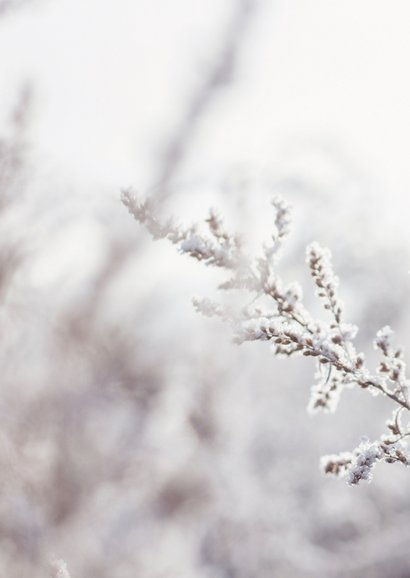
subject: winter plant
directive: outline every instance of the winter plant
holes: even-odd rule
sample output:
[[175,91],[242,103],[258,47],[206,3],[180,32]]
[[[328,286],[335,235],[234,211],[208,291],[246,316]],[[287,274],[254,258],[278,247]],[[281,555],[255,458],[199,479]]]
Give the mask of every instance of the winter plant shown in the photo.
[[404,418],[410,409],[409,384],[402,349],[393,345],[393,331],[387,326],[377,332],[373,345],[380,353],[381,359],[375,372],[367,367],[364,354],[357,351],[354,342],[358,329],[355,325],[346,322],[343,306],[338,293],[338,279],[334,273],[329,250],[314,242],[306,248],[306,261],[318,295],[329,315],[329,320],[314,319],[303,304],[302,290],[298,283],[284,283],[276,271],[283,243],[290,232],[290,208],[281,198],[274,198],[272,204],[275,212],[274,231],[270,243],[263,246],[260,256],[252,257],[245,250],[240,238],[228,232],[221,217],[212,211],[204,222],[196,223],[186,229],[170,221],[163,223],[159,221],[153,200],[139,201],[130,189],[122,192],[122,201],[134,218],[145,226],[155,239],[166,238],[178,247],[179,251],[207,265],[222,268],[230,275],[218,288],[225,291],[241,290],[252,294],[251,304],[231,309],[208,299],[194,301],[195,310],[207,316],[216,316],[231,324],[236,344],[248,341],[270,341],[273,345],[275,354],[288,357],[298,355],[316,358],[315,383],[312,388],[308,408],[310,412],[334,412],[343,389],[354,387],[365,389],[372,395],[382,395],[390,399],[394,405],[391,417],[386,424],[386,431],[374,442],[364,437],[354,451],[321,457],[321,467],[325,473],[345,478],[350,486],[356,485],[363,480],[371,481],[373,468],[379,462],[410,464],[410,454],[407,450],[406,438],[410,435],[410,422],[405,422]]

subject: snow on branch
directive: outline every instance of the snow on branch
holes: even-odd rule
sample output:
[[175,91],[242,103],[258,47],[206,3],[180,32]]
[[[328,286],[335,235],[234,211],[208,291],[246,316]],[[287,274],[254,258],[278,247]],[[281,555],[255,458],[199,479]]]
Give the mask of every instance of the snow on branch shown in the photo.
[[207,265],[223,268],[228,272],[228,279],[218,287],[222,290],[242,289],[252,294],[253,309],[245,305],[239,310],[231,310],[208,299],[194,301],[195,309],[207,316],[217,316],[231,324],[235,342],[239,344],[248,341],[270,341],[277,355],[286,357],[299,355],[314,358],[316,363],[315,381],[312,387],[308,408],[311,413],[335,411],[340,397],[346,388],[359,387],[374,395],[383,395],[394,403],[393,416],[386,424],[388,432],[372,443],[365,437],[353,452],[322,457],[321,464],[324,473],[346,478],[348,485],[356,485],[363,480],[371,481],[374,466],[379,462],[410,464],[406,440],[410,433],[410,422],[403,425],[403,415],[410,411],[409,386],[402,350],[392,345],[392,330],[387,326],[377,333],[373,346],[383,354],[377,370],[372,372],[366,365],[364,354],[357,351],[354,341],[358,330],[356,326],[346,322],[343,306],[338,293],[338,279],[333,270],[330,251],[313,242],[307,249],[306,261],[318,295],[330,317],[325,320],[313,318],[303,304],[302,290],[298,282],[285,283],[277,273],[277,266],[283,243],[290,231],[291,215],[290,207],[280,198],[273,199],[274,229],[270,242],[262,247],[261,255],[253,257],[246,253],[239,237],[227,231],[221,217],[212,211],[208,218],[187,228],[180,227],[171,221],[160,223],[157,218],[155,208],[149,201],[139,202],[131,190],[122,192],[122,201],[134,218],[145,226],[154,238],[166,238],[178,247],[179,251]]

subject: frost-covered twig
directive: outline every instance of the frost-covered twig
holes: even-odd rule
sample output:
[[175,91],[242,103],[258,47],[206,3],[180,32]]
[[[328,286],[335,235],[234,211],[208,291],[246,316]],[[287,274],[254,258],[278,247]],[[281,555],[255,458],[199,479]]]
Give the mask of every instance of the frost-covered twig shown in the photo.
[[[239,238],[226,230],[222,219],[212,211],[205,221],[186,228],[175,225],[172,221],[162,224],[156,218],[154,207],[149,201],[139,202],[130,190],[122,192],[122,201],[136,220],[144,224],[155,238],[166,238],[178,247],[179,251],[207,264],[223,268],[229,272],[229,279],[218,287],[224,290],[241,289],[253,293],[252,308],[245,306],[239,310],[230,310],[208,299],[194,301],[195,309],[207,316],[218,316],[232,324],[235,342],[256,341],[269,341],[273,344],[275,353],[282,356],[300,355],[316,358],[317,369],[308,407],[311,412],[335,412],[340,395],[345,388],[354,386],[366,389],[374,395],[381,394],[393,401],[396,406],[392,417],[387,423],[389,433],[372,443],[365,437],[354,452],[322,457],[322,466],[325,473],[346,477],[349,485],[356,485],[362,480],[370,480],[373,467],[378,462],[410,464],[410,456],[407,452],[406,439],[410,434],[410,424],[402,425],[402,412],[410,410],[408,381],[401,349],[392,347],[392,330],[388,326],[378,331],[374,344],[384,356],[376,372],[371,372],[366,365],[364,354],[357,351],[354,342],[358,328],[346,321],[342,303],[338,294],[338,280],[333,271],[330,251],[315,243],[308,246],[306,260],[319,297],[330,314],[329,321],[314,319],[302,304],[302,288],[296,283],[285,284],[277,273],[276,268],[282,245],[290,230],[290,209],[282,199],[274,198],[272,202],[275,211],[274,230],[270,243],[264,246],[261,256],[253,258],[246,253]],[[270,305],[267,310],[266,297]]]

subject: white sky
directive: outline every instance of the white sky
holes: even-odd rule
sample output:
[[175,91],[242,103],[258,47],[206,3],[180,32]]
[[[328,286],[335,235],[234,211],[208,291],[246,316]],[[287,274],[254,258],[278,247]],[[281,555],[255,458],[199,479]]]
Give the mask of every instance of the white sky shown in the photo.
[[[38,155],[53,170],[85,184],[116,188],[133,182],[137,187],[152,179],[155,153],[173,127],[212,56],[229,17],[232,2],[189,0],[40,0],[4,18],[0,25],[0,101],[2,117],[24,78],[34,82],[36,105],[31,137]],[[265,0],[244,45],[234,84],[215,103],[203,121],[187,162],[188,173],[204,172],[241,162],[280,171],[297,149],[313,143],[346,153],[389,197],[405,202],[410,188],[410,164],[408,160],[410,125],[409,36],[410,4],[405,0],[343,0]]]

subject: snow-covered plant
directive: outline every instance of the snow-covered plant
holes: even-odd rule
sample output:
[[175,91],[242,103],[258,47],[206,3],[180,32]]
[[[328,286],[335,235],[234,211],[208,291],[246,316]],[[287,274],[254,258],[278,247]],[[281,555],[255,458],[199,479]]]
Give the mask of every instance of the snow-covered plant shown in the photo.
[[403,420],[410,408],[409,385],[402,349],[392,345],[392,330],[386,326],[377,333],[374,343],[382,358],[375,372],[367,367],[364,354],[357,351],[354,341],[359,328],[346,321],[343,305],[338,293],[338,280],[333,271],[330,251],[313,242],[307,247],[306,262],[316,287],[316,292],[329,314],[329,320],[315,319],[304,306],[302,290],[298,283],[285,283],[278,274],[277,267],[283,243],[290,231],[290,207],[279,197],[274,198],[272,204],[275,212],[274,231],[270,242],[263,246],[261,255],[254,257],[248,254],[239,237],[228,232],[221,217],[212,210],[204,222],[196,223],[185,229],[170,221],[163,223],[158,219],[155,204],[151,200],[139,201],[130,189],[122,192],[122,201],[134,218],[145,226],[155,239],[166,238],[178,247],[179,251],[209,265],[225,269],[230,275],[218,288],[226,291],[239,290],[252,295],[242,307],[229,308],[209,299],[194,299],[194,307],[204,315],[220,317],[232,326],[235,342],[239,344],[248,341],[268,341],[273,344],[274,352],[281,357],[299,355],[316,358],[315,382],[312,388],[308,408],[310,412],[335,412],[342,390],[352,387],[364,388],[373,395],[383,395],[394,403],[392,416],[386,423],[387,431],[373,442],[363,437],[360,445],[351,452],[325,456],[320,460],[324,473],[346,478],[348,485],[356,485],[362,480],[370,481],[373,469],[377,462],[410,464],[410,454],[407,450],[406,438],[410,435],[410,423]]

